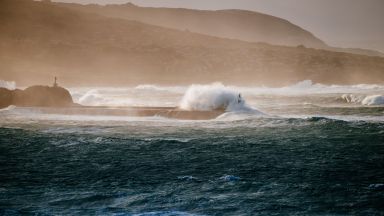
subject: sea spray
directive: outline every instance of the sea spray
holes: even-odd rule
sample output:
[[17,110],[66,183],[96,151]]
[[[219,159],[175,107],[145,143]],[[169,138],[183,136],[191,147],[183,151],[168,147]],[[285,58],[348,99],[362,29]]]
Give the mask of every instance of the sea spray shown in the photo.
[[[246,102],[248,106],[260,106],[265,96],[273,98],[276,96],[286,96],[295,97],[308,96],[308,98],[316,98],[312,95],[323,95],[338,94],[337,101],[353,103],[362,105],[361,103],[368,95],[383,95],[384,89],[384,85],[370,85],[366,84],[350,85],[327,85],[314,83],[308,80],[291,85],[282,87],[248,86],[225,86],[219,83],[208,85],[205,88],[198,90],[205,85],[179,86],[163,86],[146,84],[128,87],[113,87],[71,88],[69,89],[73,97],[75,102],[84,105],[121,106],[179,106],[184,108],[179,101],[186,98],[184,95],[194,87],[193,93],[200,91],[216,89],[228,90],[232,98],[237,98],[239,93],[247,97]],[[325,102],[327,101],[312,100],[316,104]],[[332,98],[329,103],[335,98]]]
[[[199,85],[195,84],[190,86],[184,95],[180,104],[180,108],[187,110],[201,110],[206,111],[222,109],[226,110],[230,105],[238,102],[237,100],[239,96],[239,93],[233,91],[227,88],[223,85],[219,83],[215,83],[210,85]],[[243,100],[239,100],[240,104],[245,102]]]
[[245,101],[240,92],[237,92],[227,87],[220,83],[214,83],[210,85],[199,85],[195,84],[190,86],[184,95],[182,99],[180,104],[180,108],[186,110],[197,111],[195,110],[201,111],[224,110],[228,112],[260,112],[253,108],[248,106]]
[[360,103],[365,97],[362,95],[347,94],[343,94],[341,97],[345,102],[350,103]]
[[121,93],[122,89],[113,90],[113,89],[108,91],[104,90],[104,91],[97,89],[91,89],[82,94],[77,93],[75,98],[76,102],[77,102],[82,105],[93,106],[127,106],[132,104],[132,100],[124,95],[125,92]]
[[372,105],[384,105],[384,96],[382,95],[370,95],[366,96],[362,95],[346,94],[342,94],[341,98],[348,103],[360,103],[363,105],[371,106]]
[[365,97],[363,101],[362,102],[363,105],[384,105],[384,96],[382,95],[372,95]]
[[0,80],[0,88],[5,88],[11,90],[15,90],[16,88],[16,83],[13,81],[8,81]]

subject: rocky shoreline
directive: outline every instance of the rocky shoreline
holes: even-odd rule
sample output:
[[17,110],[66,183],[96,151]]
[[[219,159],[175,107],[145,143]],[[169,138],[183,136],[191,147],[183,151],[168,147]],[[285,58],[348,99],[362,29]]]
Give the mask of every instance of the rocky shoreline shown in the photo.
[[23,90],[18,89],[12,90],[5,88],[0,88],[0,109],[2,109],[12,105],[19,107],[24,107],[29,110],[38,111],[45,114],[79,115],[104,116],[129,116],[142,117],[159,116],[169,118],[191,120],[204,120],[213,119],[219,116],[225,112],[224,110],[202,111],[194,111],[182,110],[176,107],[119,107],[97,106],[84,106],[74,103],[70,92],[66,89],[57,85],[56,81],[53,86],[47,86],[37,85],[29,87]]

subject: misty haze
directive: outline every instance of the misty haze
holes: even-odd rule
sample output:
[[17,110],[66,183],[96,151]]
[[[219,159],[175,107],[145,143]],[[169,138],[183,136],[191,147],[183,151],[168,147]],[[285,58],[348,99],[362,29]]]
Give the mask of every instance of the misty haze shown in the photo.
[[379,0],[285,0],[212,0],[206,1],[156,0],[56,0],[0,0],[0,215],[138,215],[142,216],[207,215],[382,215],[384,198],[384,55],[383,2]]

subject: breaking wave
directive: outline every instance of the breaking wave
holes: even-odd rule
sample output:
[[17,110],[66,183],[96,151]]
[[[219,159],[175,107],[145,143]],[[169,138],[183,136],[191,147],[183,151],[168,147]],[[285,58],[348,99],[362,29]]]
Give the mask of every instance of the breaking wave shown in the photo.
[[15,109],[17,107],[13,105],[10,105],[10,106],[0,109],[0,112],[7,111],[11,111]]
[[[290,85],[279,87],[257,86],[233,86],[231,85],[226,87],[233,90],[248,94],[259,94],[278,95],[297,95],[320,94],[340,93],[347,94],[355,94],[375,92],[384,92],[384,85],[372,84],[366,84],[344,85],[328,85],[324,84],[316,83],[310,80],[304,80]],[[136,90],[159,91],[164,91],[176,93],[183,93],[189,89],[185,86],[163,86],[148,84],[142,84],[144,85],[139,85],[134,88]],[[217,86],[221,83],[216,83]]]
[[130,105],[132,101],[127,98],[123,98],[122,100],[117,100],[111,95],[110,95],[103,93],[96,89],[93,89],[86,92],[86,93],[79,97],[80,98],[76,101],[82,105],[95,106],[104,106],[102,105],[109,106],[123,106]]
[[384,103],[384,96],[380,95],[373,95],[365,97],[363,101],[362,102],[363,105],[383,105]]
[[361,95],[347,94],[343,94],[341,97],[341,99],[348,103],[361,103],[362,101],[363,99],[364,101],[365,96]]
[[[276,98],[283,96],[296,97],[303,97],[303,103],[331,104],[335,102],[335,98],[333,94],[337,94],[337,99],[336,103],[344,102],[351,103],[358,105],[383,105],[382,99],[384,90],[384,85],[365,84],[351,85],[329,85],[314,83],[308,79],[295,84],[282,87],[250,86],[225,86],[219,83],[204,85],[195,84],[190,86],[165,86],[148,84],[126,87],[110,87],[72,88],[70,90],[75,102],[83,105],[104,106],[156,106],[173,107],[177,106],[187,110],[204,110],[225,109],[228,111],[246,111],[254,110],[251,106],[264,107],[263,102],[267,97]],[[333,97],[328,100],[322,100],[326,97],[321,97],[320,100],[311,100],[315,95]],[[2,85],[12,89],[14,83],[10,82],[2,82]],[[238,96],[240,93],[246,97],[247,101],[243,99],[238,103]],[[295,101],[285,101],[290,103]],[[280,104],[285,102],[279,101]]]
[[186,92],[183,97],[179,106],[181,109],[193,111],[202,111],[223,110],[231,112],[237,111],[254,112],[258,112],[257,110],[247,105],[246,102],[242,97],[240,92],[237,92],[227,87],[220,83],[215,83],[210,85],[191,85]]
[[264,86],[246,87],[235,87],[233,88],[238,89],[245,93],[261,94],[272,95],[298,95],[319,94],[344,93],[353,93],[355,94],[373,92],[380,92],[384,91],[384,85],[370,84],[343,85],[327,85],[318,83],[314,83],[310,80],[304,80],[294,84],[281,87],[268,87]]
[[13,81],[8,81],[0,80],[0,88],[5,88],[11,90],[12,90],[16,89],[16,83]]
[[382,95],[369,95],[367,96],[363,95],[345,94],[340,97],[346,102],[349,103],[358,103],[364,105],[369,105],[367,106],[374,105],[384,105],[384,96]]

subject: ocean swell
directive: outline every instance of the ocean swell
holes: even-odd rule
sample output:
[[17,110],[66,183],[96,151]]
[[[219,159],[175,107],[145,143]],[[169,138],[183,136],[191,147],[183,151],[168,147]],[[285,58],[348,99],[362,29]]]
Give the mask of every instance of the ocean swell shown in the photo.
[[348,103],[359,103],[363,105],[369,105],[367,106],[374,105],[384,105],[384,96],[382,95],[370,95],[366,96],[362,95],[346,94],[345,94],[341,96],[342,99]]
[[380,95],[373,95],[365,97],[363,101],[362,102],[363,105],[383,105],[384,103],[384,96]]

